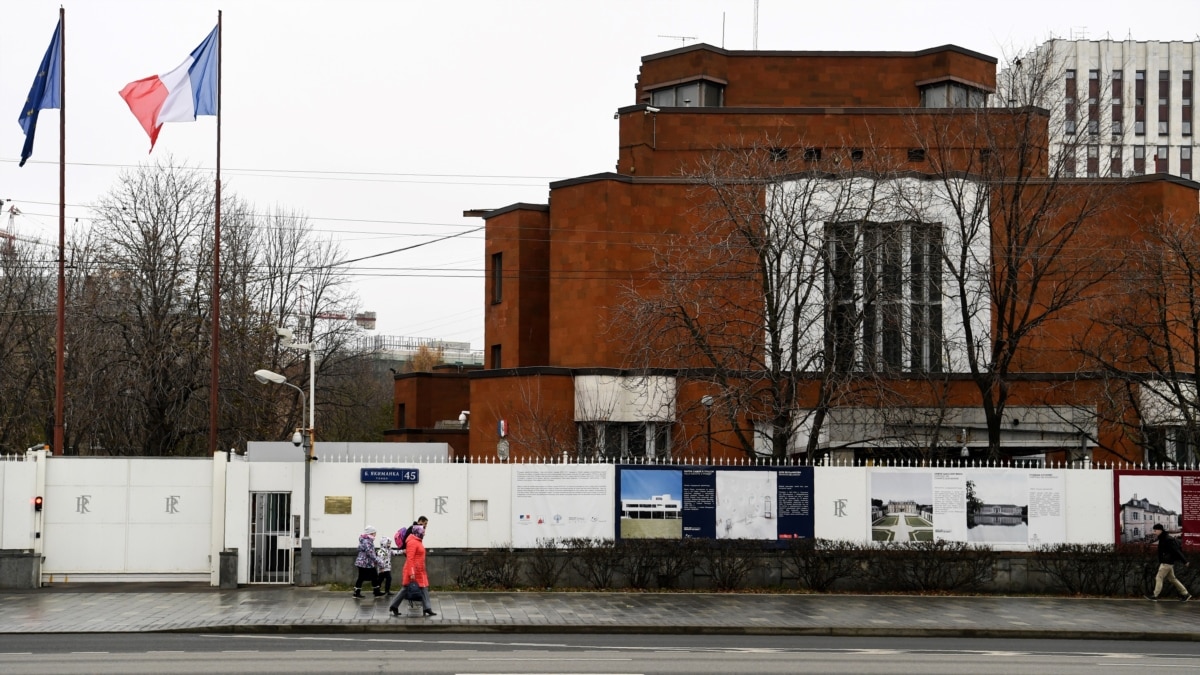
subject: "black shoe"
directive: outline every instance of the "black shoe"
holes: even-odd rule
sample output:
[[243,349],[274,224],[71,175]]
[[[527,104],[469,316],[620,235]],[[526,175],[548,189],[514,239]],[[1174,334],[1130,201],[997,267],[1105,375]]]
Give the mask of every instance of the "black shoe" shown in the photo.
[[384,594],[380,592],[377,592],[373,594],[373,597],[376,598],[384,597]]
[[424,616],[436,616],[436,612],[432,610],[424,610],[423,613]]
[[359,599],[363,598],[363,596],[360,591],[355,590],[352,594],[353,597]]
[[1192,599],[1192,594],[1188,594],[1180,598],[1181,603],[1182,602],[1186,602]]
[[393,607],[392,606],[389,610],[390,614],[399,618],[400,614],[397,608]]
[[1144,597],[1149,600],[1153,601],[1157,601],[1158,599],[1156,596],[1148,594],[1147,593]]

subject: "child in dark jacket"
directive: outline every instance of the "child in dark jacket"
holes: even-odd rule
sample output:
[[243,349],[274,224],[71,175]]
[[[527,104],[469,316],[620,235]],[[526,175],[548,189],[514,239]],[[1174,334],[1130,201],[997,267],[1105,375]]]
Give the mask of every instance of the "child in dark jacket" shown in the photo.
[[355,584],[353,594],[354,598],[363,598],[361,591],[363,583],[368,581],[372,584],[375,597],[381,597],[383,594],[379,586],[377,570],[379,559],[375,551],[374,540],[376,532],[375,527],[367,526],[359,537],[357,554],[355,564],[358,574]]

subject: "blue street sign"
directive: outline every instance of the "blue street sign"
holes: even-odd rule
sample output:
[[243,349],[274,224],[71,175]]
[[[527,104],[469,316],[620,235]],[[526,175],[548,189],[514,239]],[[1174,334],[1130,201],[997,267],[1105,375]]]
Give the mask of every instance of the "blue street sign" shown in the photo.
[[419,482],[419,470],[414,468],[361,468],[360,473],[361,483],[412,483],[414,484]]

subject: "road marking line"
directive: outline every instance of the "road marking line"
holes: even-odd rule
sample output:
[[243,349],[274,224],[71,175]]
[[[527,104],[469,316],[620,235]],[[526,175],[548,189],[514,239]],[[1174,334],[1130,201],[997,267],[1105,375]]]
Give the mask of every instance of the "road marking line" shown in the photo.
[[483,658],[473,658],[468,661],[635,661],[631,658],[616,658],[612,657],[600,658],[557,658],[499,657],[485,657]]

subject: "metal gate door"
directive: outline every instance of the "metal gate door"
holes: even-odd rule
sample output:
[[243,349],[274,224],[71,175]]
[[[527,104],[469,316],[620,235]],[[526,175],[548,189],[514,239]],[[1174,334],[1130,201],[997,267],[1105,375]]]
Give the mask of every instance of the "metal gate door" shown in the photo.
[[294,544],[298,534],[293,528],[290,505],[291,492],[251,492],[250,558],[249,583],[292,584]]

